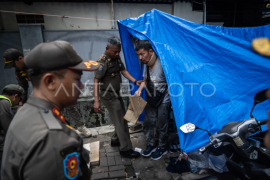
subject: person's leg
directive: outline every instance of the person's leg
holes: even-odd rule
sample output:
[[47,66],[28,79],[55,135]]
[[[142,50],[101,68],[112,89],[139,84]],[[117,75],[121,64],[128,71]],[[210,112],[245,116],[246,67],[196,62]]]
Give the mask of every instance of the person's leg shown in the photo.
[[147,104],[145,108],[145,113],[143,125],[143,130],[146,137],[146,138],[148,145],[144,152],[143,150],[143,152],[142,155],[147,157],[151,155],[156,149],[155,138],[155,134],[154,136],[155,131],[157,115],[157,108],[150,106],[152,105]]
[[76,123],[77,129],[81,132],[82,132],[85,137],[90,137],[92,135],[89,129],[87,129],[81,119],[81,116],[75,105],[70,106],[65,108],[68,115],[73,121],[74,119],[75,125]]
[[114,131],[114,133],[111,138],[111,145],[112,147],[119,146],[120,146],[120,143],[118,137],[116,133],[116,131]]
[[159,144],[157,150],[152,154],[152,158],[153,160],[157,160],[161,158],[163,155],[167,154],[168,142],[169,128],[169,124],[170,118],[169,120],[170,110],[170,103],[165,103],[163,104],[162,104],[157,107],[158,111],[157,124],[157,129],[159,132]]
[[167,149],[168,145],[169,126],[170,118],[169,119],[170,114],[170,103],[163,103],[165,104],[161,104],[158,108],[157,128],[159,132],[159,147],[163,149]]
[[127,151],[133,148],[132,147],[132,146],[129,134],[129,131],[126,120],[123,118],[125,114],[125,109],[123,109],[122,100],[121,98],[113,97],[115,95],[111,94],[108,94],[109,92],[106,93],[109,95],[104,96],[106,97],[101,96],[101,100],[102,102],[108,110],[110,115],[111,120],[115,127],[115,131],[119,140],[120,144],[120,151]]

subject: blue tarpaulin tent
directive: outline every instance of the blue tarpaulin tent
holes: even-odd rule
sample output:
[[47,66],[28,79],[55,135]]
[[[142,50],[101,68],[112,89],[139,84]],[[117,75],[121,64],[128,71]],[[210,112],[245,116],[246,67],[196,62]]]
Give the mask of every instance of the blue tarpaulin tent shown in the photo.
[[[198,149],[209,142],[207,133],[203,131],[197,130],[194,133],[184,134],[178,128],[185,123],[191,122],[200,127],[209,130],[212,134],[221,129],[226,123],[234,121],[240,121],[249,118],[249,113],[253,105],[253,98],[256,93],[266,88],[270,87],[270,58],[263,57],[254,52],[251,47],[251,40],[258,37],[270,37],[270,25],[252,28],[227,28],[194,23],[185,20],[162,12],[155,9],[136,18],[131,18],[118,21],[118,25],[127,68],[131,75],[138,79],[142,79],[142,71],[131,39],[131,35],[139,39],[146,39],[150,41],[154,50],[159,57],[169,86],[169,90],[180,141],[181,148],[187,152],[190,152]],[[257,119],[262,120],[267,117],[267,110],[270,109],[269,100],[268,100],[256,106],[253,114]],[[136,89],[131,92],[134,93]]]

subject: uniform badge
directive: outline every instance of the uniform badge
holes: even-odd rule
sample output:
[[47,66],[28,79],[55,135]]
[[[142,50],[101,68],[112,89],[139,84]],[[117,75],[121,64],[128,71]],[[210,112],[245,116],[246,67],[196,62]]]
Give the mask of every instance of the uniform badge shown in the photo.
[[64,160],[63,162],[65,177],[71,180],[76,179],[78,175],[80,170],[79,163],[79,157],[77,153],[78,152],[73,152],[75,153],[68,154]]
[[113,73],[110,75],[113,77],[116,75]]
[[103,67],[101,64],[98,70],[98,71],[102,71]]

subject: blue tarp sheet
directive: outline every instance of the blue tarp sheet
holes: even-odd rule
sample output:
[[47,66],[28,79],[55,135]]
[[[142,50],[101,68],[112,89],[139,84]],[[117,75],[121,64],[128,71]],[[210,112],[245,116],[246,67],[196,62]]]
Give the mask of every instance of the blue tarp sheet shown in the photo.
[[[193,23],[185,20],[162,12],[155,9],[136,18],[131,18],[118,21],[118,25],[124,53],[127,69],[136,79],[142,79],[142,71],[131,39],[131,35],[139,39],[145,39],[150,41],[161,62],[169,87],[174,114],[179,136],[181,148],[187,152],[190,152],[198,149],[209,142],[207,133],[203,131],[197,130],[194,133],[184,134],[178,128],[185,123],[191,122],[200,127],[209,130],[212,134],[221,129],[226,123],[234,121],[240,121],[249,118],[249,114],[253,104],[254,95],[258,92],[269,87],[270,87],[270,59],[259,55],[252,51],[251,44],[252,39],[259,37],[270,37],[270,25],[252,28],[227,28]],[[253,114],[257,119],[262,120],[267,118],[267,110],[270,109],[269,100],[268,100],[256,106]],[[132,92],[136,92],[136,87]]]

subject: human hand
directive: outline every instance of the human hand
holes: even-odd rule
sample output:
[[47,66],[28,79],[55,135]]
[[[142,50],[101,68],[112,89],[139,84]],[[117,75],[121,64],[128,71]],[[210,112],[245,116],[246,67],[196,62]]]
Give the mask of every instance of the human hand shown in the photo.
[[134,94],[134,95],[139,96],[141,95],[141,90],[137,90]]
[[136,83],[137,86],[140,86],[143,81],[144,80],[138,80]]
[[94,106],[94,110],[97,114],[100,110],[101,112],[101,106],[99,102],[100,101],[95,101]]

